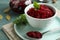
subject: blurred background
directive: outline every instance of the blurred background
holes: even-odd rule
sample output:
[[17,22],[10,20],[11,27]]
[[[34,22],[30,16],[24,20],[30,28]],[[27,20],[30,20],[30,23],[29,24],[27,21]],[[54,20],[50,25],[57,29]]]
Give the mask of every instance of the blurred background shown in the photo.
[[[10,6],[9,5],[10,0],[0,0],[0,15],[4,16],[3,17],[2,21],[1,19],[0,22],[0,40],[8,40],[8,39],[4,33],[3,33],[1,29],[3,25],[7,24],[8,23],[13,22],[16,18],[17,17],[20,15],[13,13],[15,12],[10,12],[9,15],[11,16],[11,19],[9,21],[5,18],[7,17],[5,16],[9,14],[5,13],[3,11]],[[52,0],[42,0],[44,1],[40,0],[36,0],[38,2],[42,3],[42,2],[51,4],[56,7],[56,8],[60,10],[60,0],[56,0],[56,2],[54,3],[52,3]],[[31,0],[33,1],[35,0],[33,0]]]

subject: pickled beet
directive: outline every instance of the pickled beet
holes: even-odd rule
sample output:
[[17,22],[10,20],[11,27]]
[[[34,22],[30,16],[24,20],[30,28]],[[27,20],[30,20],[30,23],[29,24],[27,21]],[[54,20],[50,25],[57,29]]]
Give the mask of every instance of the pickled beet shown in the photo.
[[42,38],[42,34],[40,32],[34,31],[29,31],[31,32],[27,32],[27,36],[29,36],[29,37],[38,39]]
[[30,8],[27,13],[29,15],[35,18],[38,18],[43,19],[48,18],[54,16],[55,12],[48,6],[47,5],[43,5],[41,4],[39,9],[37,10],[34,8]]

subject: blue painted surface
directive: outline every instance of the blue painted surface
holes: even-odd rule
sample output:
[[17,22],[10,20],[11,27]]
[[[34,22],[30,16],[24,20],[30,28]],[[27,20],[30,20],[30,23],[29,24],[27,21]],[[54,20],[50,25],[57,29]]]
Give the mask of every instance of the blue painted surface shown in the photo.
[[[17,15],[14,13],[10,13],[11,17],[11,19],[12,20],[8,21],[5,19],[6,15],[6,14],[2,11],[10,5],[8,5],[9,1],[10,0],[0,0],[0,14],[3,15],[3,19],[1,20],[0,21],[0,40],[8,40],[8,39],[5,34],[1,31],[2,26],[5,24],[12,22],[18,15]],[[56,0],[58,1],[54,4],[52,4],[50,0],[49,1],[49,3],[53,5],[58,9],[60,9],[60,0]]]
[[2,30],[0,28],[0,40],[10,40],[8,38]]

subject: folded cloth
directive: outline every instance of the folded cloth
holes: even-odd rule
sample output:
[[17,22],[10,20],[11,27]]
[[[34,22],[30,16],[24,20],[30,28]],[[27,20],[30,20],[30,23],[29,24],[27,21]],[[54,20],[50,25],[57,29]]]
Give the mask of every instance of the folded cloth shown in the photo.
[[18,37],[14,30],[13,23],[9,23],[9,24],[4,25],[2,29],[6,34],[10,40],[23,40],[19,37]]

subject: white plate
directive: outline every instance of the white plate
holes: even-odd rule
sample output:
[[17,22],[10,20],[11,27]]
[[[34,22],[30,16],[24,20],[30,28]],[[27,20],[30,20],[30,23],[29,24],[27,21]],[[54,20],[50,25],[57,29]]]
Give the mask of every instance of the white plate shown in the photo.
[[[14,25],[15,32],[16,32],[19,37],[20,37],[24,40],[30,40],[26,37],[26,33],[29,31],[33,31],[34,30],[42,32],[44,32],[48,30],[54,29],[55,28],[60,27],[60,20],[57,16],[49,25],[46,29],[35,29],[28,24],[24,25],[22,24],[18,25]],[[60,29],[59,31],[53,32],[51,32],[44,34],[41,40],[55,40],[60,37]]]

